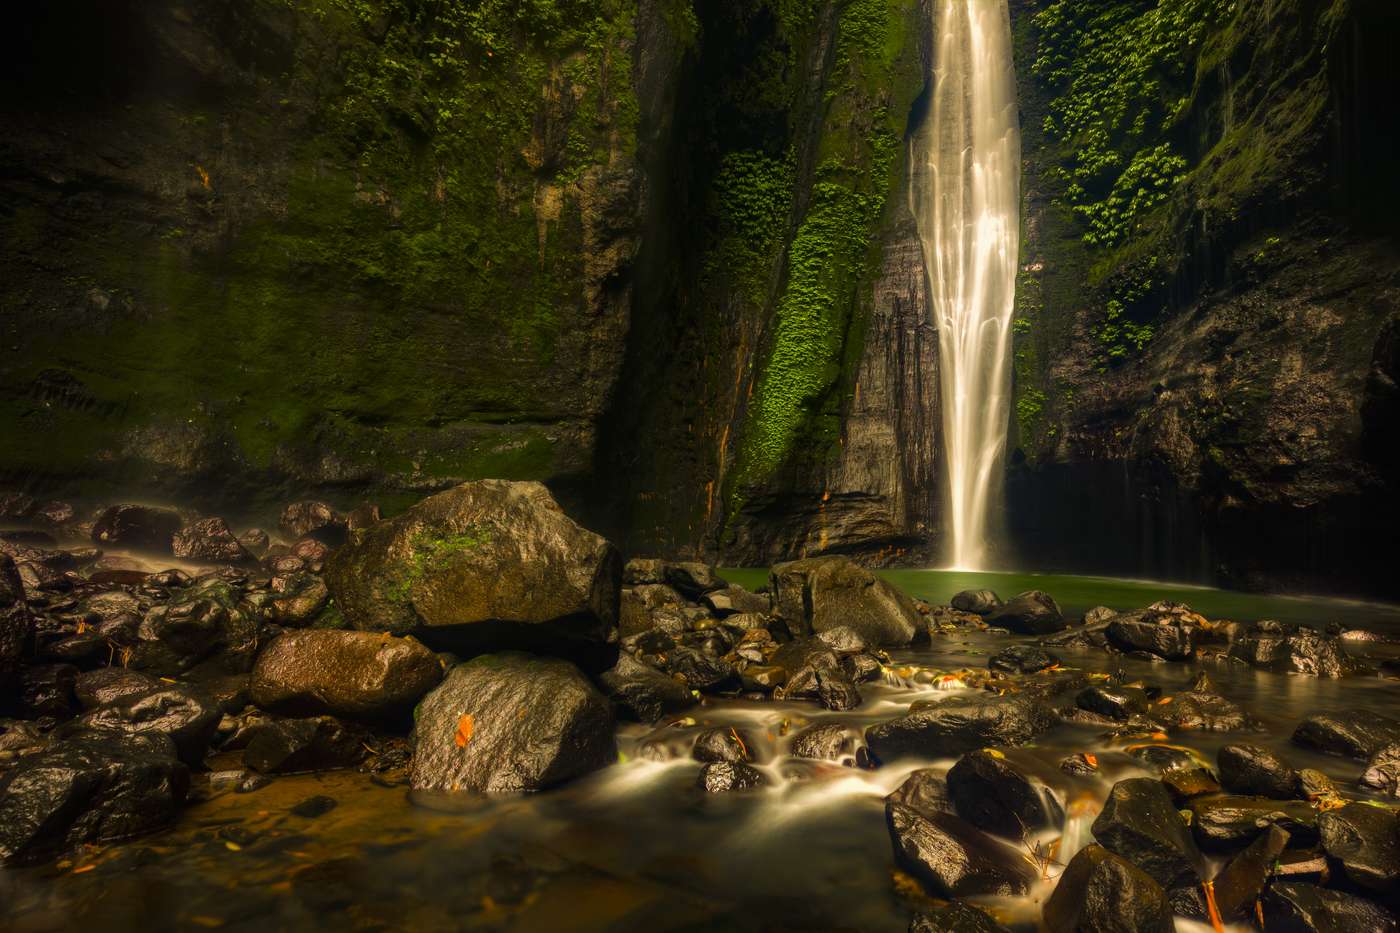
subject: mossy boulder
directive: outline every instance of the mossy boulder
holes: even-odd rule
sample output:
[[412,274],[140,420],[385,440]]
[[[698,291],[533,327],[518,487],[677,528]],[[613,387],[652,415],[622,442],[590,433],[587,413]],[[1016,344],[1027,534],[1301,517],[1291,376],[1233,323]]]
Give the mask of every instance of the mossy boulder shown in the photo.
[[397,517],[369,527],[356,541],[337,551],[326,568],[326,578],[337,606],[354,629],[401,634],[416,630],[459,652],[480,653],[509,646],[551,652],[603,644],[616,640],[622,559],[610,542],[572,522],[541,483],[486,480],[464,484],[424,500]]
[[822,557],[779,564],[772,569],[770,581],[776,611],[795,634],[821,633],[842,626],[852,629],[869,645],[908,645],[919,630],[919,615],[912,601],[904,594],[869,571],[842,557]]

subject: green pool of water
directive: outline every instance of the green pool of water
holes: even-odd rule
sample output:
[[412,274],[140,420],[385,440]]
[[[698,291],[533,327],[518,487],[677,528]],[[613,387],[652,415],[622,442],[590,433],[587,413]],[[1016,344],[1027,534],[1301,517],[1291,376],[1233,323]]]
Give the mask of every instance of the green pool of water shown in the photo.
[[[1322,626],[1337,622],[1349,628],[1366,628],[1400,635],[1400,606],[1332,598],[1247,593],[1179,584],[1101,577],[1005,572],[977,572],[942,570],[880,570],[878,574],[907,593],[936,605],[945,604],[958,592],[969,589],[992,589],[1005,599],[1027,590],[1038,589],[1051,594],[1067,614],[1076,615],[1098,605],[1124,610],[1144,607],[1160,599],[1185,603],[1209,618],[1249,622],[1266,619]],[[754,590],[767,584],[768,570],[756,568],[723,569],[724,578]]]

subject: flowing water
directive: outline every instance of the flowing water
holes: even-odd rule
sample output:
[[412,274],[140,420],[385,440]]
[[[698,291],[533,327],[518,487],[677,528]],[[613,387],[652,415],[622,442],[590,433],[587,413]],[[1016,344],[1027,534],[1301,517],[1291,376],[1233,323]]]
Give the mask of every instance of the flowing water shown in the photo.
[[[550,931],[903,931],[922,896],[897,879],[881,800],[917,766],[949,767],[953,760],[905,761],[872,771],[790,757],[791,736],[810,723],[836,722],[859,728],[903,714],[912,702],[958,695],[965,688],[940,683],[940,675],[985,666],[989,655],[1020,638],[962,629],[925,647],[893,651],[884,683],[862,685],[863,705],[843,714],[802,702],[709,701],[669,724],[620,727],[621,760],[603,771],[547,794],[490,800],[471,796],[417,796],[395,778],[346,772],[280,778],[246,795],[219,786],[218,770],[239,765],[216,758],[195,784],[209,788],[168,832],[120,844],[92,848],[48,866],[0,871],[0,928],[16,931],[355,929]],[[1317,712],[1357,707],[1393,712],[1396,681],[1376,676],[1319,682],[1210,660],[1201,664],[1220,690],[1263,721],[1263,735],[1174,733],[1171,741],[1196,747],[1212,762],[1219,745],[1242,738],[1273,747],[1295,767],[1320,767],[1354,796],[1360,763],[1306,753],[1287,741],[1298,720]],[[1183,596],[1199,609],[1222,605],[1239,620],[1290,614],[1300,620],[1400,633],[1398,607],[1336,601],[1264,597],[1087,578],[905,572],[892,574],[913,592],[941,599],[967,582],[998,582],[1008,591],[1030,580],[1075,608],[1103,602],[1123,608]],[[1061,864],[1090,839],[1088,828],[1114,780],[1147,773],[1099,728],[1065,724],[1015,754],[1038,766],[1068,811],[1064,829],[1044,836]],[[694,787],[700,766],[685,756],[696,733],[708,725],[743,729],[771,786],[753,793],[707,796]],[[1169,693],[1189,686],[1198,665],[1152,664],[1087,651],[1062,653],[1067,667],[1095,671],[1121,668]],[[981,901],[1015,929],[1031,930],[1060,868],[1047,863],[1044,880],[1025,898]],[[1097,754],[1102,772],[1088,779],[1064,775],[1056,765],[1073,751]],[[321,816],[298,816],[293,806],[318,794],[339,804]],[[1007,841],[1008,858],[1031,857],[1021,841]],[[647,751],[667,750],[677,758],[649,761]],[[754,584],[763,572],[726,572]],[[1207,929],[1181,920],[1181,933]]]
[[931,78],[932,101],[929,119],[911,141],[910,205],[921,239],[940,351],[940,398],[948,485],[946,491],[953,566],[979,570],[985,563],[994,484],[1004,452],[1009,414],[1011,328],[1018,260],[1020,144],[1008,7],[1005,0],[937,0],[935,15],[936,47]]

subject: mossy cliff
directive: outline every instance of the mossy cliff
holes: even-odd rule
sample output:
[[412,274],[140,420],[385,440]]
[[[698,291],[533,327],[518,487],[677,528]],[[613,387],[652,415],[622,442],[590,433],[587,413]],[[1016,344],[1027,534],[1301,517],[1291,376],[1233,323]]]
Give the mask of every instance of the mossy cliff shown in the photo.
[[0,365],[0,420],[6,440],[0,466],[9,481],[65,491],[195,493],[242,502],[312,489],[404,501],[454,480],[490,476],[568,480],[591,470],[597,418],[609,399],[623,352],[641,196],[636,31],[677,4],[628,1],[190,0],[164,4],[62,0],[15,12],[5,41],[4,140],[0,145],[0,299],[5,356]]
[[1391,5],[1363,0],[1287,0],[1266,4],[1201,0],[1013,0],[1026,155],[1024,249],[1017,315],[1016,396],[1008,519],[1021,557],[1037,565],[1174,575],[1233,584],[1396,592],[1379,566],[1397,517],[1393,333],[1400,304],[1400,254],[1395,243],[1397,126],[1379,117],[1400,87],[1400,73],[1389,50],[1400,35],[1400,15]]

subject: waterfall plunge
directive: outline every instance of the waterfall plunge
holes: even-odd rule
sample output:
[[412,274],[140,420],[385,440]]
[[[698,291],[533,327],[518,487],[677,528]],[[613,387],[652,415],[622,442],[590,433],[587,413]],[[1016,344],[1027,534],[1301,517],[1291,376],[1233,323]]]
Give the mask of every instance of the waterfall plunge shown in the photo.
[[1004,451],[1009,417],[1011,328],[1018,259],[1020,142],[1007,0],[936,0],[936,33],[930,117],[911,141],[910,203],[922,244],[940,353],[940,381],[952,564],[960,569],[982,569],[986,555],[992,490]]

